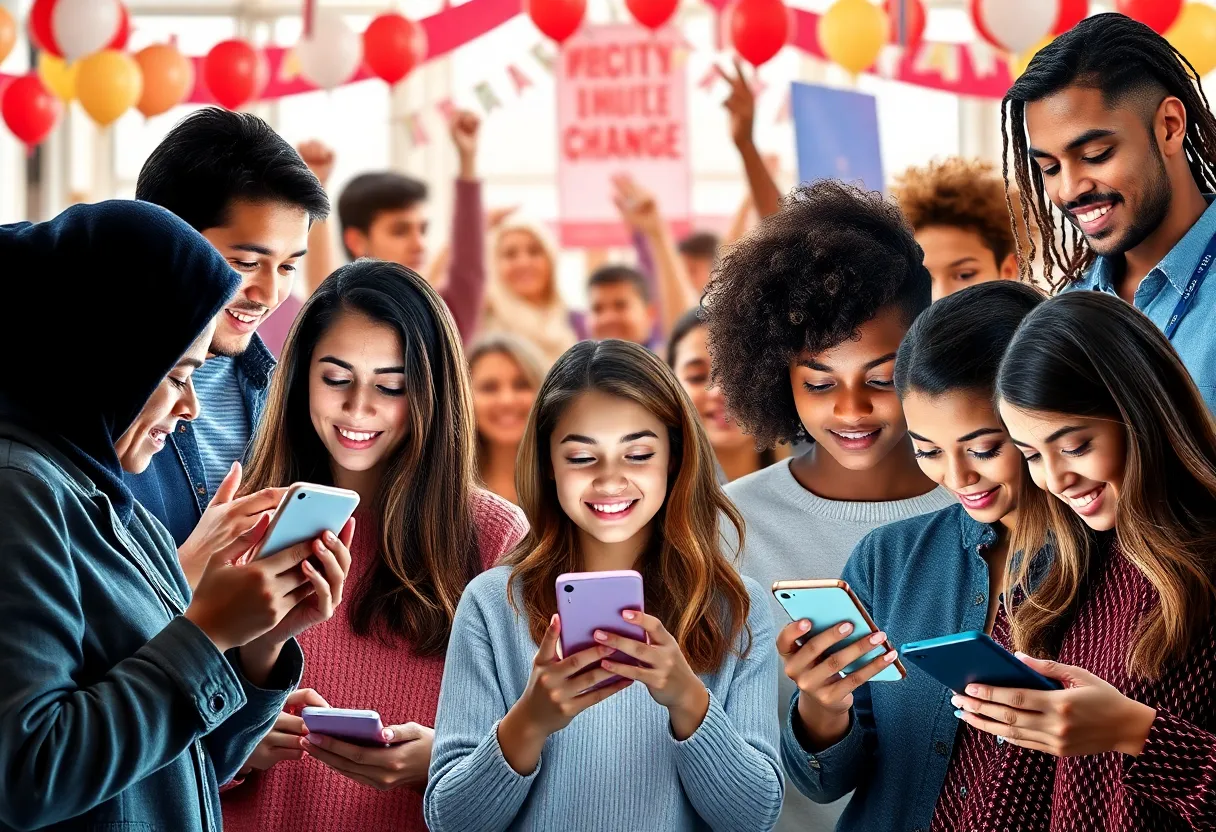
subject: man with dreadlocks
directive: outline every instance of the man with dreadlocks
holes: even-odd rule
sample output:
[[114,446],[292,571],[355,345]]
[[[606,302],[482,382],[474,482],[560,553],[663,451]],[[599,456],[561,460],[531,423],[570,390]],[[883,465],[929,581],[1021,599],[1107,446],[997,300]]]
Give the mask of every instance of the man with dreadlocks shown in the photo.
[[[1030,196],[1020,205],[1023,219],[1038,226],[1045,276],[1053,288],[1090,289],[1119,295],[1146,313],[1172,341],[1210,407],[1216,410],[1216,339],[1210,322],[1216,310],[1216,278],[1204,281],[1216,254],[1216,124],[1193,66],[1149,26],[1111,12],[1086,19],[1042,49],[1005,96],[1002,113],[1006,190],[1010,190],[1008,162],[1012,154],[1017,191]],[[1023,274],[1027,276],[1036,252],[1032,237],[1027,257],[1018,245]]]

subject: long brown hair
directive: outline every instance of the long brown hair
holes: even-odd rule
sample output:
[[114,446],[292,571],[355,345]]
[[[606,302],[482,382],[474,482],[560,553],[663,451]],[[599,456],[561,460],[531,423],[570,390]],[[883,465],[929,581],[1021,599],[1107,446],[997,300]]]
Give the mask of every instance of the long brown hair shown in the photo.
[[[1094,253],[1076,227],[1046,196],[1041,169],[1030,158],[1025,116],[1026,106],[1072,85],[1100,89],[1108,105],[1136,99],[1128,94],[1155,95],[1157,104],[1169,95],[1183,102],[1187,118],[1184,146],[1192,175],[1202,193],[1216,191],[1216,123],[1199,77],[1192,64],[1169,41],[1144,24],[1118,13],[1103,13],[1085,19],[1040,50],[1006,93],[1001,110],[1003,172],[1010,218],[1020,215],[1025,228],[1039,228],[1046,283],[1054,289],[1079,278],[1094,259]],[[1027,250],[1023,247],[1021,234],[1014,237],[1023,278],[1029,280],[1037,249],[1031,236]],[[1011,187],[1009,164],[1012,155],[1016,188]],[[1026,197],[1017,201],[1017,192]]]
[[[1117,297],[1097,292],[1073,292],[1044,302],[1027,317],[1002,359],[997,386],[998,400],[1023,410],[1111,420],[1125,427],[1126,459],[1116,510],[1115,536],[1122,553],[1156,589],[1160,603],[1143,621],[1127,658],[1130,674],[1156,679],[1168,664],[1180,660],[1210,615],[1216,595],[1216,427],[1202,397],[1170,343],[1146,316]],[[1019,648],[1031,654],[1053,654],[1092,577],[1100,571],[1110,534],[1094,534],[1060,499],[1026,500],[1021,503],[1011,551],[1037,552],[1050,544],[1052,561],[1041,581],[1032,586],[1030,560],[1011,565],[1011,581],[1029,595],[1012,613],[1013,637]]]
[[418,655],[443,655],[456,607],[466,584],[482,570],[472,506],[475,489],[474,423],[468,375],[459,336],[442,299],[417,273],[396,264],[360,259],[336,271],[322,283],[301,309],[286,341],[251,452],[243,492],[300,481],[332,485],[331,460],[311,422],[309,403],[309,369],[316,343],[343,313],[358,313],[395,330],[403,346],[408,417],[407,438],[386,462],[378,493],[370,509],[379,526],[378,558],[351,601],[350,619],[356,635],[404,639]]
[[[577,343],[556,362],[542,385],[528,422],[517,465],[517,490],[532,529],[505,562],[512,564],[532,637],[538,644],[556,608],[554,588],[558,575],[583,568],[576,527],[560,507],[552,474],[549,439],[563,411],[578,395],[594,390],[639,403],[668,427],[673,463],[665,502],[654,520],[655,532],[637,567],[644,579],[646,610],[663,621],[697,673],[718,669],[744,629],[748,629],[746,652],[752,638],[746,623],[751,603],[743,580],[721,550],[718,517],[725,515],[743,538],[743,519],[716,482],[712,449],[689,400],[670,370],[653,354],[639,345],[616,340]],[[510,603],[518,603],[513,590]]]

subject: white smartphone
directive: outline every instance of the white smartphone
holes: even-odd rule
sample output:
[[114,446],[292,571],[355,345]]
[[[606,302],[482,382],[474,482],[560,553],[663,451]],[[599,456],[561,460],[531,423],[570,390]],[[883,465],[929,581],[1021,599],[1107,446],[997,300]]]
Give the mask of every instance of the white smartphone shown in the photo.
[[273,515],[268,529],[255,554],[254,559],[271,555],[300,543],[309,542],[320,537],[326,530],[338,535],[356,509],[360,499],[358,493],[350,490],[307,483],[295,483],[289,487]]

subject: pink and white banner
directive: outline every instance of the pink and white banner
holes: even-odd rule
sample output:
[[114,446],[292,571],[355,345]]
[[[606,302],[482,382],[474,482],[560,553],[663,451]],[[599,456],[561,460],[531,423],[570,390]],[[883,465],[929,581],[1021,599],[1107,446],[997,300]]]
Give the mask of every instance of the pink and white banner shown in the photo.
[[611,247],[629,244],[628,233],[613,202],[613,175],[628,172],[656,197],[677,236],[688,228],[691,186],[686,71],[677,54],[685,42],[677,30],[668,28],[655,33],[634,24],[587,26],[564,44],[555,71],[557,88],[559,235],[563,247]]

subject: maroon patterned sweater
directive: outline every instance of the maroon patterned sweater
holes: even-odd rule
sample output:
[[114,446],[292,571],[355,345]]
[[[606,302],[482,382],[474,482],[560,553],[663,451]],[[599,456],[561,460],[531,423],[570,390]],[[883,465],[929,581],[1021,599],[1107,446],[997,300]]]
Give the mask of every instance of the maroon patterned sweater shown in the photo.
[[[1156,590],[1114,546],[1063,640],[1059,661],[1089,670],[1129,697],[1158,709],[1140,757],[1113,752],[1090,756],[1060,758],[1011,745],[961,722],[948,772],[930,829],[981,832],[1103,830],[1107,832],[1172,832],[1176,830],[1216,830],[1216,632],[1213,620],[1199,634],[1184,662],[1169,666],[1156,682],[1129,678],[1125,662],[1140,621],[1158,603]],[[1010,648],[1009,627],[1002,608],[998,613],[992,637]]]

